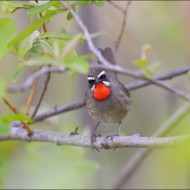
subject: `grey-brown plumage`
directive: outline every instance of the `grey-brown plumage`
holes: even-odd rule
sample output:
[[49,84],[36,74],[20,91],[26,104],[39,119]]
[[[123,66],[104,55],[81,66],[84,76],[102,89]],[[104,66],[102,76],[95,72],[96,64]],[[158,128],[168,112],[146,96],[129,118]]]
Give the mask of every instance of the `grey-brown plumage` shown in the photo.
[[[118,80],[117,75],[116,73],[115,73],[100,69],[96,69],[91,71],[88,77],[89,87],[85,95],[85,100],[86,108],[91,117],[101,122],[111,123],[115,123],[117,122],[121,123],[122,120],[127,114],[130,109],[130,106],[132,101],[130,95],[130,94],[123,84]],[[93,94],[96,87],[97,83],[102,83],[104,84],[110,89],[110,93],[109,97],[104,100],[96,100]],[[111,64],[115,65],[115,61],[113,52],[112,51],[109,47],[103,50],[101,48],[100,50],[105,59],[111,63]],[[102,64],[101,63],[98,59],[98,64]]]

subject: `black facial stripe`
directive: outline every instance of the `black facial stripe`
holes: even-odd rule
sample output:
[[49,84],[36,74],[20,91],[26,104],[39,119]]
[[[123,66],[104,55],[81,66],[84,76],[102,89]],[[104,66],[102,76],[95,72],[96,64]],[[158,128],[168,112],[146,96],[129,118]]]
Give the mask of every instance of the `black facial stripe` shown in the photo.
[[99,78],[97,79],[102,79],[106,78],[106,73],[107,72],[103,71],[99,73],[97,77]]

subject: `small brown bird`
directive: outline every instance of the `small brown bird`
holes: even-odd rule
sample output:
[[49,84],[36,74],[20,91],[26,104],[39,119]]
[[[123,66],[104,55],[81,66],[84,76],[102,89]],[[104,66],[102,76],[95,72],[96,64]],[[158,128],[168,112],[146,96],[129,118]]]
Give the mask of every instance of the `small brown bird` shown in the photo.
[[[119,135],[122,120],[127,114],[130,109],[130,106],[132,101],[129,93],[125,86],[117,79],[117,74],[112,72],[100,69],[92,70],[87,78],[89,85],[89,87],[86,92],[85,97],[85,102],[86,108],[91,117],[99,121],[92,131],[91,135],[91,139],[92,145],[95,140],[96,136],[95,132],[101,122],[110,123],[118,123],[118,130],[116,135]],[[106,60],[115,66],[115,60],[113,52],[111,48],[108,47],[104,49],[99,49]],[[102,63],[98,60],[97,60],[100,65]]]

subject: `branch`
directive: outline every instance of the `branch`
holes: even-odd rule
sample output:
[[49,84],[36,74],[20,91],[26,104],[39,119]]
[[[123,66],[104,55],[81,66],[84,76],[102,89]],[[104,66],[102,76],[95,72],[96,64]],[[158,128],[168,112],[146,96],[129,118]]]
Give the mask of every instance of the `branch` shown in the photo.
[[[153,78],[155,80],[165,80],[172,79],[172,78],[180,76],[186,74],[190,71],[190,66],[186,67],[185,67],[181,69],[169,72],[163,75]],[[153,84],[149,81],[138,81],[140,82],[135,82],[127,85],[126,87],[131,90],[133,90],[144,87],[150,85],[151,85]]]
[[33,83],[32,89],[30,93],[30,95],[27,102],[24,113],[26,115],[28,115],[31,104],[35,94],[38,82],[38,78],[36,78]]
[[121,28],[117,41],[115,45],[115,52],[117,53],[119,47],[122,40],[122,38],[124,34],[126,23],[127,17],[128,9],[131,3],[131,0],[127,1],[129,2],[126,2],[126,6],[124,11],[123,12],[123,20]]
[[[160,138],[150,137],[128,136],[122,136],[111,138],[102,137],[98,137],[96,138],[96,142],[94,144],[98,149],[125,148],[129,147],[144,148],[163,148],[180,145],[185,142],[186,142],[190,141],[190,135],[183,135],[179,136],[171,137]],[[47,142],[59,145],[68,145],[81,147],[85,147],[92,148],[90,136],[76,135],[65,134],[61,133],[52,131],[36,130],[34,130],[32,137],[28,137],[26,130],[23,129],[19,127],[18,128],[14,127],[15,128],[12,128],[11,134],[7,136],[0,136],[0,142],[2,142],[8,140],[15,140],[31,142]]]
[[[84,100],[79,100],[81,101],[75,102],[70,104],[57,107],[48,111],[41,112],[41,113],[37,115],[34,119],[35,122],[40,121],[49,117],[51,117],[65,112],[70,111],[81,108],[85,105],[84,102]],[[166,80],[171,79],[175,77],[183,75],[187,73],[190,71],[190,67],[185,67],[185,68],[178,70],[170,72],[167,73],[161,76],[154,78],[157,80]],[[138,82],[134,82],[127,85],[126,86],[127,89],[131,91],[134,90],[141,88],[145,86],[151,85],[152,83],[148,81],[140,81]]]
[[102,65],[98,64],[100,65],[91,65],[92,68],[100,68],[114,72],[116,72],[122,74],[127,75],[133,78],[144,80],[145,80],[162,88],[170,92],[187,101],[190,102],[190,95],[176,88],[175,88],[171,85],[166,83],[159,80],[157,80],[153,78],[152,79],[140,74],[132,72],[133,71],[128,70],[118,66],[109,65],[109,66]]
[[[39,98],[36,106],[33,112],[31,117],[32,117],[33,119],[36,114],[41,104],[44,97],[45,93],[47,89],[47,87],[49,83],[51,77],[51,73],[50,71],[47,75],[43,89],[41,94]],[[51,66],[48,67],[51,68]]]
[[25,82],[19,85],[14,86],[9,88],[8,91],[8,92],[12,92],[13,94],[13,92],[24,91],[31,87],[35,79],[43,75],[51,72],[51,73],[55,72],[59,72],[62,73],[66,71],[66,68],[64,67],[58,66],[60,67],[50,67],[46,66],[48,67],[44,67],[40,70],[30,75],[26,78]]
[[57,107],[54,108],[54,109],[47,111],[42,112],[35,116],[34,118],[34,122],[42,121],[44,119],[57,115],[61,113],[63,113],[69,111],[75,110],[83,107],[84,105],[84,100],[80,100],[80,101],[72,103],[72,104],[65,105]]
[[[138,151],[128,160],[127,160],[126,164],[122,166],[122,168],[118,175],[116,177],[117,180],[114,183],[112,188],[115,189],[120,189],[128,182],[131,177],[135,172],[141,164],[152,151],[152,149],[143,149]],[[150,136],[159,137],[166,136],[186,115],[189,114],[190,109],[190,105],[187,103],[186,103],[179,109],[169,118],[166,121],[155,133]]]
[[[2,97],[2,98],[4,102],[15,114],[19,114],[19,112],[17,110],[6,98]],[[22,121],[21,123],[22,123],[24,128],[26,129],[28,137],[29,135],[30,137],[33,133],[33,131],[28,124]]]
[[120,11],[124,14],[125,10],[120,6],[113,1],[111,0],[107,0],[108,4],[109,3],[114,7]]

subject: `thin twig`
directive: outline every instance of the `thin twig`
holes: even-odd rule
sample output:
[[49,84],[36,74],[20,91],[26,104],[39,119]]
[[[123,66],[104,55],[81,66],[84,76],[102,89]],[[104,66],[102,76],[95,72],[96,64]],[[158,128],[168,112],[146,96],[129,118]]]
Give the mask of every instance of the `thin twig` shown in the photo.
[[123,13],[126,11],[120,6],[113,1],[111,0],[107,0],[108,4],[109,3],[114,7]]
[[[50,110],[42,112],[35,117],[34,120],[35,121],[42,121],[42,120],[65,112],[70,111],[81,108],[85,105],[84,102],[84,100],[80,100],[80,101],[72,103],[68,105],[66,105],[60,106]],[[187,73],[190,71],[190,67],[185,67],[185,68],[178,70],[170,72],[167,73],[161,76],[155,78],[155,79],[160,80],[166,80],[171,79],[175,77],[183,75]],[[145,86],[152,85],[152,83],[148,81],[141,81],[137,82],[134,82],[127,85],[126,86],[127,89],[131,91],[134,90],[141,88]]]
[[116,55],[118,50],[123,37],[125,29],[127,17],[128,9],[131,3],[131,0],[127,2],[126,1],[126,6],[124,11],[123,14],[123,20],[120,32],[117,40],[115,46],[115,53]]
[[[153,148],[153,149],[170,147],[173,146],[177,146],[181,145],[186,142],[190,141],[190,135],[183,135],[179,136],[161,138],[151,137],[127,136],[120,136],[112,138],[102,137],[97,137],[95,142],[94,143],[95,146],[100,149],[105,149],[126,148],[130,147],[143,148]],[[58,132],[52,131],[38,130],[34,130],[32,137],[28,137],[26,131],[21,128],[17,127],[14,128],[12,128],[11,134],[5,137],[6,136],[0,136],[0,141],[11,140],[29,141],[31,142],[35,141],[42,142],[47,142],[59,145],[68,145],[80,147],[85,147],[92,148],[90,136],[76,135],[65,134]]]
[[[29,109],[30,107],[35,94],[37,85],[38,85],[38,80],[39,82],[38,78],[36,79],[35,80],[33,86],[33,87],[29,96],[26,107],[24,113],[26,115],[28,115]],[[44,22],[42,26],[43,27],[43,31],[46,32],[47,32],[46,24]],[[43,17],[42,13],[40,13],[40,17],[42,18]],[[35,0],[37,4],[38,2],[39,4],[38,0]]]
[[[117,179],[114,183],[112,187],[114,189],[120,189],[125,185],[123,184],[127,184],[132,175],[133,175],[138,168],[145,159],[152,151],[152,149],[143,149],[138,151],[130,158],[132,159],[127,160],[126,164],[123,167],[122,165],[122,169],[115,179]],[[190,109],[190,105],[187,103],[186,103],[179,109],[169,118],[166,121],[155,133],[150,136],[157,137],[162,137],[168,135],[171,130],[188,114],[189,114]]]
[[48,84],[51,77],[51,73],[50,71],[47,75],[44,86],[42,93],[39,98],[38,102],[35,108],[31,117],[32,117],[33,119],[36,114],[41,104],[44,97],[45,93],[47,89]]
[[[5,103],[15,114],[19,114],[19,113],[15,107],[4,97],[2,97],[2,98]],[[33,132],[32,130],[28,124],[22,121],[21,122],[26,130],[27,130],[27,135],[30,136],[34,133]]]
[[[186,74],[190,71],[190,66],[186,67],[185,67],[181,69],[173,71],[171,71],[163,75],[153,78],[155,80],[166,80],[170,79]],[[149,81],[138,81],[127,85],[126,88],[131,89],[129,90],[134,90],[140,88],[150,85],[151,85],[153,84]]]
[[26,107],[24,113],[26,115],[28,115],[30,106],[31,106],[31,104],[35,94],[37,85],[38,83],[38,78],[36,78],[33,83],[33,86],[30,94],[28,99]]
[[61,66],[57,67],[52,67],[54,66],[50,67],[46,66],[47,67],[44,67],[38,71],[30,75],[25,79],[24,83],[20,84],[21,85],[16,85],[12,87],[8,88],[8,92],[13,92],[11,93],[15,92],[24,91],[31,87],[35,79],[45,74],[48,74],[50,72],[52,73],[57,72],[55,73],[59,72],[62,73],[66,71],[66,68]]

